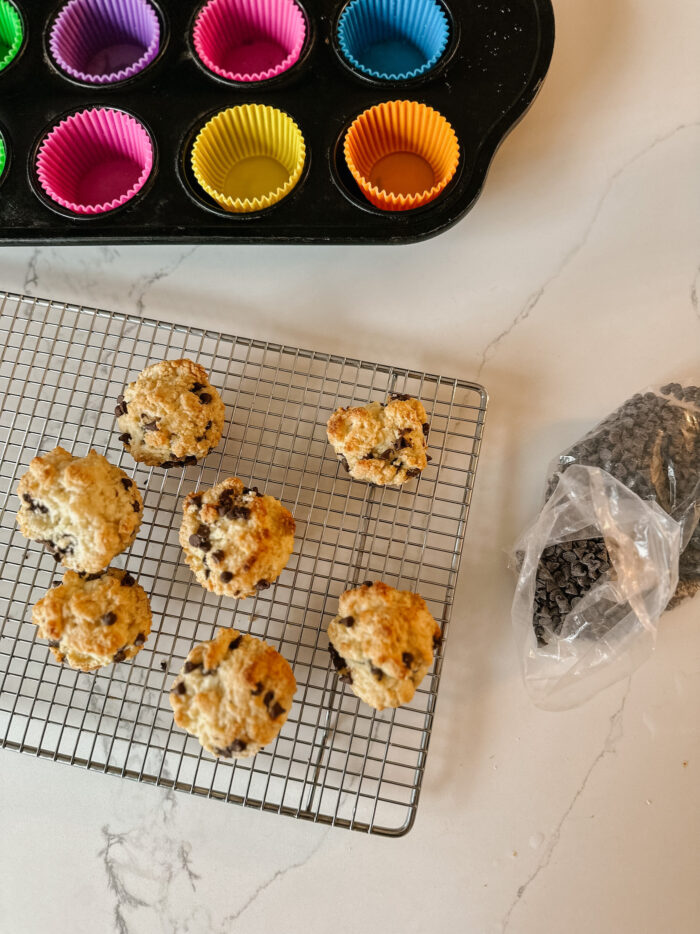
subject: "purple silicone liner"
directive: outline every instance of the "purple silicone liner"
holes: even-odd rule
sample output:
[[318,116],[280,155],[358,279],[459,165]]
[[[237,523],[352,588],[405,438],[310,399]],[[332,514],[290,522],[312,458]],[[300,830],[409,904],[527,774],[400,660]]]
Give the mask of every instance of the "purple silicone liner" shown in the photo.
[[[208,70],[228,80],[243,82],[268,80],[288,70],[299,60],[306,35],[305,17],[295,0],[209,0],[197,15],[193,31],[193,40],[196,53]],[[251,64],[244,70],[231,70],[226,58],[237,49],[249,50]],[[272,64],[266,59],[264,49],[265,45],[279,47],[278,60]],[[260,60],[256,64],[256,46],[260,51]]]
[[133,198],[144,186],[153,168],[153,147],[150,135],[141,123],[125,112],[108,108],[93,108],[76,112],[64,119],[52,129],[40,145],[36,161],[37,177],[42,188],[50,199],[75,214],[84,215],[101,214],[121,206]]
[[[110,84],[131,78],[149,66],[157,56],[160,48],[160,22],[154,7],[146,0],[71,0],[60,12],[55,21],[50,34],[50,49],[56,63],[63,72],[78,81],[93,84]],[[122,58],[124,46],[134,46],[134,59],[128,63],[119,60],[118,66],[110,65],[110,60],[120,49]],[[93,65],[102,59],[104,66],[98,70]]]

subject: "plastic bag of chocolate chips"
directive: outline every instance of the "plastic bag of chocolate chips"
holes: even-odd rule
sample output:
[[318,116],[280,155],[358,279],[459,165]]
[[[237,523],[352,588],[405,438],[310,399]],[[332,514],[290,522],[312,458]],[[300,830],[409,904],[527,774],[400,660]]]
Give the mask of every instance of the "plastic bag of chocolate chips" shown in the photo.
[[604,688],[631,673],[654,649],[657,624],[677,586],[682,526],[652,499],[644,500],[602,468],[571,464],[560,476],[538,517],[517,545],[513,562],[518,570],[518,581],[511,614],[523,665],[525,684],[534,703],[546,709],[566,709],[582,703]]

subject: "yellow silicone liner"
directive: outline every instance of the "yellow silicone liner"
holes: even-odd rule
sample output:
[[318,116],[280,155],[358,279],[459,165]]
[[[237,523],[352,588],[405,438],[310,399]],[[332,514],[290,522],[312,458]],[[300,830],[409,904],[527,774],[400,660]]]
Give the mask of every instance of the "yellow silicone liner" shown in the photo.
[[[295,121],[287,114],[273,107],[257,104],[245,104],[221,111],[208,121],[196,137],[191,154],[192,169],[199,185],[224,209],[233,213],[247,213],[269,208],[287,196],[299,181],[305,163],[306,149],[302,133]],[[271,173],[265,170],[266,163],[277,163],[286,179],[271,189],[267,183]],[[246,169],[246,191],[236,191],[237,179],[242,168]]]
[[[439,112],[428,106],[414,101],[399,100],[382,103],[365,111],[357,117],[348,130],[344,143],[344,152],[347,165],[363,194],[374,206],[387,211],[406,211],[425,205],[438,197],[454,176],[459,162],[460,150],[458,139],[451,125]],[[382,159],[401,154],[418,156],[431,167],[434,178],[434,184],[419,191],[398,194],[389,186],[379,187],[372,182],[372,171]]]

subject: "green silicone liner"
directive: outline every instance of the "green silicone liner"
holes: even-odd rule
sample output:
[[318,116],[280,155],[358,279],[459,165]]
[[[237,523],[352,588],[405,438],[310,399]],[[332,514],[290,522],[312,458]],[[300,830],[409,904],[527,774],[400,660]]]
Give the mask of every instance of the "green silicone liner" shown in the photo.
[[23,31],[21,18],[16,8],[6,0],[0,0],[0,71],[6,68],[16,56],[21,46],[23,39]]
[[1,181],[4,172],[6,160],[6,149],[3,137],[0,134],[0,179]]

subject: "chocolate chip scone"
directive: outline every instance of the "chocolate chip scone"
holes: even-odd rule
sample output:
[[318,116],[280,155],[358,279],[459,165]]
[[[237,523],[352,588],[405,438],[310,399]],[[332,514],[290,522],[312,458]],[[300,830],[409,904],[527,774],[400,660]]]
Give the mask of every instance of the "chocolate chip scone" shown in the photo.
[[257,493],[257,488],[248,489],[239,478],[228,478],[206,492],[191,493],[185,498],[179,538],[187,562],[201,585],[215,594],[246,598],[270,586],[283,570],[293,550],[295,525],[292,514],[274,497]]
[[204,748],[217,757],[243,758],[252,756],[277,736],[287,718],[296,688],[296,682],[290,665],[272,646],[252,636],[240,634],[233,629],[220,629],[214,640],[196,645],[190,652],[170,692],[170,700],[176,724],[197,738]]
[[32,618],[40,637],[48,640],[50,649],[58,660],[83,671],[89,671],[134,657],[145,644],[151,629],[151,609],[146,593],[130,574],[122,570],[111,568],[100,574],[81,575],[71,570],[66,571],[61,584],[53,588],[33,607]]
[[135,460],[151,466],[171,467],[194,464],[209,453],[220,441],[224,423],[224,405],[217,390],[210,384],[207,372],[199,365],[187,359],[163,361],[152,365],[143,370],[134,383],[130,383],[119,397],[115,411],[120,432],[120,439]]
[[332,620],[328,628],[331,658],[343,681],[349,684],[356,695],[374,708],[396,707],[409,702],[433,662],[433,653],[440,640],[441,629],[431,615],[422,596],[406,591],[399,591],[381,582],[374,582],[345,592],[339,599],[339,615]]
[[340,461],[353,478],[377,485],[400,485],[420,475],[430,459],[427,453],[427,440],[429,429],[426,413],[421,401],[402,394],[392,394],[386,403],[375,402],[359,407],[336,409],[327,423],[327,436]]
[[113,559],[134,541],[142,520],[143,504],[137,485],[121,469],[93,450],[81,458],[73,456],[59,446],[50,452],[33,459],[18,485],[20,504],[17,519],[20,530],[25,537],[39,542],[50,550],[56,561],[73,570],[95,573],[105,569]]

